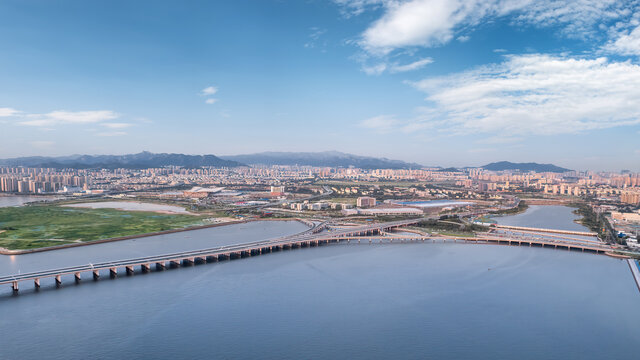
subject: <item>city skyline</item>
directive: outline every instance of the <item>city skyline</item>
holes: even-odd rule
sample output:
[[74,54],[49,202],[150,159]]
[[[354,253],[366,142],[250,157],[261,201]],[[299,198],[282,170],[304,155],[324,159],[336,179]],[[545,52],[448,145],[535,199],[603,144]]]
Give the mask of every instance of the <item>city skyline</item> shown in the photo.
[[0,60],[0,143],[0,158],[37,155],[120,154],[144,151],[195,154],[233,155],[268,151],[335,151],[415,162],[428,166],[478,166],[497,161],[550,163],[578,170],[640,171],[640,110],[638,89],[640,84],[640,30],[636,1],[583,1],[578,4],[559,1],[437,1],[338,0],[334,1],[247,1],[219,4],[197,1],[181,7],[174,2],[63,3],[7,2],[0,4],[0,43],[4,50]]

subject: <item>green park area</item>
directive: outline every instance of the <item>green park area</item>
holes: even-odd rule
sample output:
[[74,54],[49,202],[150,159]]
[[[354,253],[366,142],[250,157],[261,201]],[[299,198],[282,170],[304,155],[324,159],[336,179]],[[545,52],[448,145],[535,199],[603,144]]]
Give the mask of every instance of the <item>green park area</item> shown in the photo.
[[35,205],[29,206],[0,208],[0,247],[8,249],[30,249],[79,242],[89,241],[161,231],[191,226],[202,225],[202,217],[190,215],[165,214],[152,212],[126,211],[111,209],[70,208],[52,205]]

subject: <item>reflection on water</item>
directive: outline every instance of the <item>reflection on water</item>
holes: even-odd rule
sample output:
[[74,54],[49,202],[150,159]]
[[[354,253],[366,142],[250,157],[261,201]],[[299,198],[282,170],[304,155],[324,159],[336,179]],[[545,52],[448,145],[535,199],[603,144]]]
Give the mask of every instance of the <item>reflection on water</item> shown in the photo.
[[498,216],[493,218],[499,225],[520,226],[561,230],[580,231],[588,231],[590,230],[586,227],[573,221],[581,217],[573,213],[574,208],[563,206],[552,206],[530,205],[524,213],[506,216]]
[[252,222],[155,236],[63,249],[53,251],[21,255],[8,257],[0,255],[0,275],[7,275],[19,272],[27,272],[115,260],[165,254],[183,251],[195,250],[272,238],[295,233],[308,229],[307,225],[294,221],[258,221]]
[[12,195],[6,196],[2,195],[4,196],[0,196],[0,207],[5,207],[18,206],[26,204],[26,203],[42,201],[53,200],[60,198],[55,196],[41,196],[19,195]]
[[[20,295],[11,297],[9,287],[0,289],[0,329],[3,345],[0,352],[1,359],[138,358],[171,358],[308,359],[312,358],[517,359],[574,359],[633,358],[637,351],[637,335],[640,331],[640,297],[625,262],[604,256],[537,248],[453,243],[373,244],[355,242],[287,251],[237,260],[97,281],[85,280],[79,285],[64,280],[62,290],[48,283],[37,293],[25,286]],[[535,212],[545,217],[544,208]]]

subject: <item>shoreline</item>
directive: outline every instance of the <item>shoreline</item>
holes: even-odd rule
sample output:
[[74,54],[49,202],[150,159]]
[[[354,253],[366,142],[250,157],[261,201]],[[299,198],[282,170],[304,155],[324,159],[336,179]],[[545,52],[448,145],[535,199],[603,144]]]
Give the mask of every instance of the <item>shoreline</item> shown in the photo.
[[231,221],[220,223],[195,226],[191,227],[174,229],[148,233],[136,234],[90,241],[66,244],[50,246],[32,249],[19,249],[13,250],[0,247],[0,255],[22,255],[41,252],[52,251],[76,247],[128,240],[154,236],[184,232],[238,224],[248,223],[258,221],[297,221],[311,228],[309,220],[298,218],[286,218],[282,219],[272,218],[270,219],[254,219]]
[[633,259],[627,259],[627,262],[631,271],[633,277],[637,286],[639,291],[640,291],[640,270],[638,266],[637,260]]

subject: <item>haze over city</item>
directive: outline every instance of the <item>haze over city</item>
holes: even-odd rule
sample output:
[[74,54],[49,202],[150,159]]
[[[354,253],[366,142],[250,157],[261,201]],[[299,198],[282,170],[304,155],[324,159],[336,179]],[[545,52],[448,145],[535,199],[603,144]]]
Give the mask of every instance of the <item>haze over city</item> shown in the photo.
[[0,0],[0,359],[38,360],[101,359],[479,359],[637,359],[640,323],[640,0],[26,0]]
[[480,166],[497,160],[549,163],[577,170],[640,170],[640,65],[640,25],[636,1],[531,1],[521,0],[455,1],[319,0],[291,1],[177,2],[173,1],[47,2],[2,1],[0,10],[0,48],[0,158],[37,155],[122,154],[142,151],[226,155],[273,151],[316,151],[335,150],[361,155],[392,158],[432,166]]

